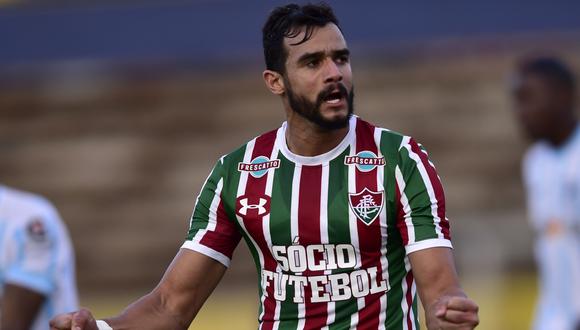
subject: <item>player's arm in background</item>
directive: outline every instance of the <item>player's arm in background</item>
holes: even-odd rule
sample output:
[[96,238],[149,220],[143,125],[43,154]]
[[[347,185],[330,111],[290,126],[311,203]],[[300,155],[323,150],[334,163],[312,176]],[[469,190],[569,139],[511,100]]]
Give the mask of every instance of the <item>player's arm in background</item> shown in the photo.
[[45,300],[45,296],[43,294],[17,284],[6,284],[3,288],[3,293],[0,299],[0,315],[3,315],[0,319],[0,329],[21,330],[26,330],[30,329],[35,318]]
[[[169,329],[187,329],[205,301],[220,281],[229,265],[233,252],[241,237],[232,220],[232,215],[226,209],[223,197],[225,169],[222,157],[206,181],[197,199],[192,216],[187,239],[169,267],[158,285],[152,292],[130,305],[120,315],[104,320],[114,329]],[[96,325],[93,317],[87,309],[59,316],[51,321],[51,329],[96,330]]]
[[399,165],[396,169],[396,179],[400,196],[401,217],[398,221],[398,226],[404,240],[405,247],[418,288],[419,293],[424,309],[428,329],[473,329],[479,322],[477,304],[468,298],[460,286],[454,263],[449,231],[449,223],[445,215],[445,199],[442,185],[433,164],[429,159],[425,149],[409,137],[404,137],[399,150]]
[[58,217],[57,213],[51,207],[40,204],[29,205],[32,214],[28,220],[9,228],[5,239],[0,247],[0,252],[9,261],[5,266],[3,277],[3,292],[0,298],[0,330],[7,330],[27,330],[31,328],[47,297],[56,287],[53,271],[57,259],[58,247],[57,241],[58,239],[57,232],[52,225],[52,217]]

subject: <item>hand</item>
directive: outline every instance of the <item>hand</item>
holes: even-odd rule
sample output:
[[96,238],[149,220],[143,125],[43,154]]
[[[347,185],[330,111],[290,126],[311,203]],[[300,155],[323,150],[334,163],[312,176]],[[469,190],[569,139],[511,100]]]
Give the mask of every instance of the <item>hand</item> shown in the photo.
[[90,311],[86,309],[82,309],[75,312],[65,314],[61,314],[53,318],[50,322],[50,330],[98,330],[95,320]]
[[474,329],[479,323],[478,311],[479,307],[473,300],[464,297],[454,296],[445,296],[437,301],[430,309],[427,322],[428,329],[437,330],[455,329],[468,330]]

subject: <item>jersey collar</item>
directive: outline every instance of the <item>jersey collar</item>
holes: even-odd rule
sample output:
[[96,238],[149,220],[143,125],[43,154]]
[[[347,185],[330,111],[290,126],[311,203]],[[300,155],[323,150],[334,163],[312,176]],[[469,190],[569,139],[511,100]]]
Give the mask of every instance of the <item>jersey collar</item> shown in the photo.
[[289,160],[299,165],[311,166],[324,164],[339,156],[351,143],[355,135],[356,122],[359,118],[355,115],[352,115],[349,121],[349,131],[342,141],[334,148],[326,153],[315,156],[304,156],[298,155],[290,151],[287,146],[286,137],[287,122],[284,122],[277,132],[276,143],[281,153]]

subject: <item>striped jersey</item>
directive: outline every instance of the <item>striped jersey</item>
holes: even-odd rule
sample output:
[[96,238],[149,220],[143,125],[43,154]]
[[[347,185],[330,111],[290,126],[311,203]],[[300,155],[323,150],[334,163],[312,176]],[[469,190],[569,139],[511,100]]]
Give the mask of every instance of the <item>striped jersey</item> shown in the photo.
[[352,115],[346,137],[332,151],[313,157],[298,156],[288,149],[285,138],[286,122],[278,129],[257,137],[235,151],[221,158],[207,179],[196,202],[187,239],[182,247],[200,252],[228,266],[234,249],[243,236],[251,251],[259,277],[259,327],[265,329],[418,329],[416,285],[407,255],[418,250],[434,247],[451,247],[448,221],[445,215],[444,193],[437,173],[425,150],[411,138],[372,125]]
[[0,185],[0,298],[5,284],[17,285],[36,292],[46,297],[32,325],[31,330],[46,330],[50,319],[58,314],[69,312],[78,309],[78,300],[76,287],[74,254],[68,233],[58,213],[51,203],[42,197]]

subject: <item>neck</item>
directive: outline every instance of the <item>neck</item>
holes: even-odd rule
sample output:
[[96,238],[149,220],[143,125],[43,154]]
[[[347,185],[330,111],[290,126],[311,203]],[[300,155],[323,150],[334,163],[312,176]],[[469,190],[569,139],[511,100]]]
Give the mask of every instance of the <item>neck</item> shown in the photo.
[[555,147],[559,147],[565,144],[571,137],[574,133],[578,123],[576,119],[568,120],[563,122],[550,138],[548,139],[549,143]]
[[349,129],[348,125],[343,128],[330,130],[322,128],[299,115],[293,112],[287,114],[287,127],[285,136],[288,149],[295,154],[310,157],[320,155],[330,151],[340,144],[340,143],[348,133]]

